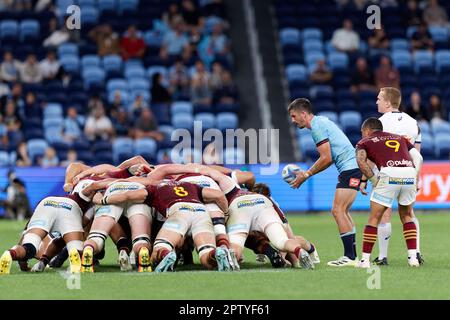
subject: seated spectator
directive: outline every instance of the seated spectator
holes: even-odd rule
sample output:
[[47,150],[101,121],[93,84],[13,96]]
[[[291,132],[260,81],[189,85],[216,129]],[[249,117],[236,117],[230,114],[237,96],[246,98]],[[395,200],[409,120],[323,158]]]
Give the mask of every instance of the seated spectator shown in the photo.
[[426,50],[433,51],[434,49],[434,44],[431,33],[429,32],[426,24],[422,22],[419,26],[417,30],[413,33],[411,42],[411,46],[413,51],[418,50]]
[[155,73],[152,78],[151,96],[152,102],[153,103],[169,103],[171,100],[171,95],[169,91],[162,85],[162,79],[163,81],[162,74],[160,73]]
[[91,96],[88,102],[88,112],[90,113],[95,109],[100,106],[100,107],[104,108],[104,106],[103,102],[99,96],[95,94]]
[[20,131],[21,123],[21,119],[17,110],[16,106],[12,100],[8,100],[5,107],[5,112],[3,120],[7,128],[8,132],[15,131]]
[[61,160],[60,166],[65,167],[66,167],[72,163],[79,162],[80,162],[78,159],[78,155],[75,149],[70,149],[67,154],[67,159],[62,161]]
[[411,94],[410,101],[406,109],[406,113],[418,121],[430,121],[429,116],[427,111],[424,105],[422,104],[421,99],[420,93],[416,91]]
[[5,83],[3,81],[1,77],[0,78],[0,100],[5,97],[6,97],[10,94],[10,90],[9,86]]
[[56,79],[59,73],[60,68],[60,64],[56,58],[55,52],[51,51],[47,53],[47,55],[46,59],[42,60],[40,63],[40,67],[44,80],[52,80]]
[[417,26],[421,24],[422,20],[423,13],[418,4],[416,0],[408,0],[406,10],[402,11],[403,15],[403,21],[405,25],[410,26]]
[[173,94],[173,100],[179,100],[189,96],[189,76],[188,71],[186,67],[181,60],[177,60],[174,65],[170,69],[169,74],[169,78],[170,90]]
[[114,132],[114,128],[113,128],[111,120],[105,115],[105,111],[103,106],[97,106],[91,113],[87,119],[84,130],[85,134],[89,140],[93,140],[100,139],[106,140],[110,139]]
[[203,25],[204,22],[199,10],[196,6],[192,0],[183,0],[181,5],[182,7],[182,16],[187,26],[192,29]]
[[447,120],[448,114],[446,109],[441,102],[440,96],[436,95],[431,95],[429,102],[429,110],[430,118],[431,120],[436,119]]
[[135,58],[142,59],[145,53],[146,47],[145,43],[142,37],[138,35],[138,32],[135,25],[129,25],[126,35],[122,39],[120,45],[122,56],[124,60]]
[[127,111],[123,108],[118,110],[118,111],[111,119],[116,132],[116,135],[120,137],[123,136],[129,136],[129,132],[132,125],[131,121],[129,120],[129,116]]
[[134,129],[135,127],[134,133],[135,139],[146,138],[151,138],[157,141],[161,141],[164,139],[164,135],[158,131],[158,124],[152,112],[149,108],[144,108],[139,116],[136,120],[134,124]]
[[27,167],[32,165],[32,158],[31,160],[28,154],[27,146],[26,142],[21,142],[18,146],[16,152],[16,166],[21,167]]
[[177,3],[171,3],[169,6],[167,11],[163,13],[162,18],[162,19],[166,26],[172,29],[173,29],[178,21],[183,20],[183,16],[180,11]]
[[224,70],[221,64],[217,62],[214,62],[212,66],[212,72],[210,78],[210,84],[213,91],[222,87],[222,82],[223,74]]
[[310,81],[318,85],[329,85],[333,77],[333,74],[329,68],[328,68],[324,59],[321,59],[317,61],[316,66],[312,73],[310,75]]
[[50,35],[44,40],[43,45],[45,47],[55,48],[59,46],[64,43],[69,41],[71,37],[69,30],[66,27],[65,22],[58,30],[58,22],[56,18],[52,18],[49,22],[49,29]]
[[31,55],[28,55],[25,62],[21,65],[20,72],[20,78],[23,83],[31,84],[34,83],[40,83],[43,79],[43,74],[41,68],[40,68],[35,55],[33,54],[29,54]]
[[[204,38],[205,43],[204,46],[205,50],[201,50],[200,55],[203,61],[204,61],[209,65],[213,60],[218,59],[221,61],[225,62],[229,65],[231,63],[230,48],[230,44],[227,36],[223,32],[223,25],[220,23],[216,23],[213,27],[211,35]],[[201,43],[199,47],[203,47]]]
[[358,34],[353,29],[353,24],[351,20],[345,19],[343,23],[343,27],[334,31],[332,38],[332,44],[337,50],[342,52],[351,53],[359,50],[360,44],[360,38]]
[[362,91],[376,91],[374,76],[372,72],[369,68],[366,59],[361,57],[356,60],[356,70],[353,72],[351,80],[351,91],[355,92]]
[[30,91],[26,94],[24,109],[24,113],[26,118],[41,118],[42,120],[43,115],[43,111],[41,105],[36,101],[36,97],[34,93]]
[[392,65],[390,58],[386,56],[382,56],[380,59],[380,63],[378,67],[375,72],[375,83],[378,88],[379,89],[383,87],[391,87],[400,88],[400,74],[398,70],[394,67]]
[[5,124],[3,122],[3,117],[0,113],[0,145],[5,149],[6,149],[8,145],[8,141],[7,128]]
[[149,106],[142,96],[142,95],[138,94],[130,107],[130,112],[134,115],[139,115],[142,111],[144,109],[149,108]]
[[175,60],[183,54],[183,50],[189,45],[189,41],[187,37],[184,32],[184,23],[182,18],[177,18],[174,22],[173,30],[168,32],[164,37],[162,45],[160,51],[160,58],[167,63],[169,63]]
[[114,92],[114,95],[112,103],[108,106],[107,114],[111,116],[112,118],[117,113],[119,109],[121,109],[125,108],[125,104],[123,102],[121,92],[117,90],[117,91]]
[[441,5],[440,7],[438,0],[429,0],[427,6],[424,11],[423,15],[423,19],[425,23],[429,26],[442,26],[440,27],[448,26],[448,22],[449,23],[447,14],[445,10]]
[[234,83],[232,79],[231,74],[229,71],[224,71],[222,77],[222,86],[214,92],[214,103],[217,104],[228,104],[228,105],[236,103],[238,98],[238,92],[237,87]]
[[59,160],[56,154],[56,152],[54,148],[50,147],[48,147],[45,152],[44,157],[41,159],[40,164],[42,167],[46,168],[51,167],[55,167],[59,165]]
[[10,98],[14,103],[17,109],[17,111],[21,119],[25,118],[24,108],[25,102],[23,98],[23,87],[21,83],[17,82],[12,85],[12,86]]
[[109,24],[103,24],[92,29],[89,33],[89,37],[96,43],[97,47],[97,54],[102,57],[108,55],[120,54],[120,40],[118,34],[114,32]]
[[210,107],[212,103],[212,91],[209,84],[209,74],[206,72],[198,72],[193,75],[191,82],[191,102],[195,105],[201,105]]
[[0,78],[8,82],[13,82],[17,81],[19,77],[20,63],[17,59],[16,61],[10,51],[6,51],[3,56],[3,61],[0,66]]
[[387,36],[384,27],[382,25],[380,29],[374,29],[374,33],[370,36],[368,40],[369,50],[370,55],[389,54],[390,41],[389,40]]
[[83,125],[84,119],[78,115],[77,109],[74,107],[69,107],[67,111],[67,115],[64,121],[63,135],[64,139],[70,143],[71,143],[81,137],[82,133],[81,129]]

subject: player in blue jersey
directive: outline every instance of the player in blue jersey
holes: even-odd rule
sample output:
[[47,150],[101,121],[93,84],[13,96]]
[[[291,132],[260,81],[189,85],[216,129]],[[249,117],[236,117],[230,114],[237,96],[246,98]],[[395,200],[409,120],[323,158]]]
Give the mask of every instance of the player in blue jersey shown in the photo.
[[357,262],[355,234],[356,230],[355,225],[349,211],[357,195],[362,176],[355,157],[355,149],[345,134],[341,131],[337,125],[325,117],[314,115],[312,105],[308,99],[300,98],[295,100],[289,105],[288,110],[291,120],[297,127],[310,129],[312,137],[317,147],[319,158],[307,171],[296,172],[297,178],[291,182],[291,187],[298,188],[310,177],[324,170],[334,163],[339,173],[338,183],[336,189],[332,209],[331,211],[338,226],[340,235],[344,248],[344,255],[336,260],[328,262],[329,266],[339,267],[350,266],[355,266]]

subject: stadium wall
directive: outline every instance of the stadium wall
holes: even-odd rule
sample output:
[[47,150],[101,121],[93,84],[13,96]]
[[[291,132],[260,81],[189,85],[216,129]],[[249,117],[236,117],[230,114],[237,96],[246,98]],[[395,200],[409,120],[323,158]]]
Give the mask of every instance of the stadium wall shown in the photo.
[[[291,189],[287,183],[282,180],[281,171],[285,164],[280,164],[278,171],[275,175],[260,175],[260,169],[265,166],[259,165],[229,166],[246,170],[250,170],[255,173],[257,181],[268,183],[271,188],[273,197],[280,205],[284,211],[329,211],[332,204],[338,173],[334,166],[308,180],[297,190]],[[416,205],[416,209],[450,209],[450,161],[444,162],[425,162],[421,177],[421,186]],[[25,182],[32,209],[43,198],[50,195],[64,195],[63,188],[65,168],[41,168],[34,167],[30,168],[15,168],[16,175]],[[359,193],[352,210],[369,210],[369,199]],[[7,184],[7,174],[9,169],[3,167],[0,171],[0,186],[2,190]],[[310,164],[299,163],[300,167],[307,169]],[[0,199],[4,199],[6,195],[4,192],[0,195]],[[0,215],[3,215],[3,209],[0,209]]]

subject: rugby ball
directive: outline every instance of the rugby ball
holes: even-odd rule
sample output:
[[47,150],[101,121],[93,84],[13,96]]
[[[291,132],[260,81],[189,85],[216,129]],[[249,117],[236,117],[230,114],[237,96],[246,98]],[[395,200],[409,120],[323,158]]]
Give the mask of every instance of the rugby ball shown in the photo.
[[298,165],[294,164],[287,164],[282,170],[282,179],[288,183],[292,182],[296,178],[296,174],[294,173],[301,171],[301,169]]

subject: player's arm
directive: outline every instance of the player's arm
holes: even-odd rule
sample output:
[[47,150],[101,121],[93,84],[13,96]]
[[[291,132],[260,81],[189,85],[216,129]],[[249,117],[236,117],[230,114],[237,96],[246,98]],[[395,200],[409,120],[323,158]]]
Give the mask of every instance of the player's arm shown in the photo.
[[423,160],[423,158],[419,152],[416,148],[411,148],[409,151],[409,152],[417,173],[417,176],[419,176],[421,168],[422,168]]
[[360,169],[362,173],[372,184],[372,186],[375,186],[378,181],[378,179],[374,174],[368,162],[366,150],[357,147],[356,152],[356,158],[358,166]]
[[224,213],[228,211],[228,203],[226,198],[223,192],[221,191],[210,188],[202,188],[202,197],[205,203],[215,202]]
[[89,176],[94,175],[100,175],[106,173],[110,171],[116,171],[117,169],[116,167],[108,164],[101,164],[88,169],[78,174],[73,178],[72,182],[75,184],[79,182],[82,179]]
[[256,181],[255,174],[254,176],[253,172],[248,171],[244,171],[236,170],[232,173],[236,175],[237,181],[240,184],[242,184],[246,185],[248,189],[252,189]]
[[101,205],[109,205],[109,204],[113,205],[120,204],[126,202],[139,203],[143,203],[147,197],[148,193],[146,189],[140,189],[136,190],[128,191],[121,193],[115,194],[107,196],[98,196],[98,193],[94,198],[94,203]]
[[149,164],[142,156],[135,156],[125,161],[118,165],[118,168],[123,169],[130,167],[133,165],[138,164],[144,164],[148,166],[150,166],[150,162]]
[[100,181],[96,181],[92,183],[85,188],[80,192],[80,195],[83,199],[83,196],[92,199],[92,198],[98,190],[106,189],[109,185],[111,183],[117,180],[115,179],[109,178],[111,179],[105,179]]
[[195,164],[190,164],[192,165],[189,165],[195,173],[198,173],[202,175],[208,176],[218,183],[222,191],[226,194],[231,191],[235,188],[236,184],[234,180],[228,176],[214,169],[207,166]]
[[82,172],[91,168],[91,167],[84,164],[82,163],[76,162],[68,165],[66,169],[65,175],[64,190],[66,192],[71,192],[74,186],[73,182],[72,182],[75,176],[76,176]]

